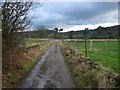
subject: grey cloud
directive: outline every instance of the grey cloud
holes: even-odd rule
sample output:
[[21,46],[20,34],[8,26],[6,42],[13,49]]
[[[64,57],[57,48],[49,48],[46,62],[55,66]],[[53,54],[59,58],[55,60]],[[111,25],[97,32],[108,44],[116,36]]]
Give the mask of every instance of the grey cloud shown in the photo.
[[100,14],[105,13],[112,10],[114,10],[118,7],[116,5],[118,4],[116,3],[112,3],[114,2],[110,3],[106,2],[105,4],[105,2],[103,3],[99,2],[101,3],[95,2],[90,2],[92,3],[84,2],[85,3],[79,2],[72,3],[74,2],[70,3],[53,3],[45,4],[49,6],[45,7],[45,11],[46,11],[50,13],[56,13],[60,14],[74,18],[86,19],[87,17],[87,19],[91,17],[93,17]]
[[[31,13],[36,13],[36,18],[32,21],[33,26],[35,26],[39,24],[57,24],[61,23],[71,25],[84,24],[88,24],[92,23],[91,24],[107,22],[113,22],[117,20],[117,16],[115,12],[113,11],[116,11],[118,9],[117,2],[68,2],[70,3],[66,2],[49,2],[48,4],[48,2],[44,4],[43,7],[37,8],[36,7],[36,12],[35,11],[31,11]],[[109,19],[105,18],[108,17]],[[111,13],[112,12],[114,13]]]

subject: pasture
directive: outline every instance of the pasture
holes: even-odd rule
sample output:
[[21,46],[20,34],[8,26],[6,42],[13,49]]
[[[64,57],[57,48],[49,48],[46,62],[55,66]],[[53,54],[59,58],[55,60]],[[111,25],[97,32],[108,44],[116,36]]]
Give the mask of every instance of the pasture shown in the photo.
[[35,40],[26,40],[25,43],[29,45],[34,44],[38,44],[43,42],[45,41]]
[[[108,68],[112,71],[116,73],[118,73],[118,41],[91,41],[93,42],[88,41],[87,44],[87,48],[88,58],[89,58],[94,61],[98,64]],[[73,42],[75,41],[70,41],[66,43],[70,46],[71,46],[76,49],[80,52],[85,55],[85,43],[82,41],[76,42],[78,41]]]

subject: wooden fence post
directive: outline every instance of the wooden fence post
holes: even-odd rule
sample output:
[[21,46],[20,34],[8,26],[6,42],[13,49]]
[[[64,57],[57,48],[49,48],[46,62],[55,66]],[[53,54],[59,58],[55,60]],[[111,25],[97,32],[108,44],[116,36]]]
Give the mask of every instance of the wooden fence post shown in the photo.
[[103,49],[106,49],[107,43],[106,45],[106,40],[104,43],[105,48]]
[[87,39],[85,37],[85,55],[87,58]]
[[85,28],[84,32],[85,42],[85,56],[87,57],[88,52],[87,51],[87,36],[88,28]]
[[92,45],[92,40],[90,40],[90,49],[91,51],[93,46]]

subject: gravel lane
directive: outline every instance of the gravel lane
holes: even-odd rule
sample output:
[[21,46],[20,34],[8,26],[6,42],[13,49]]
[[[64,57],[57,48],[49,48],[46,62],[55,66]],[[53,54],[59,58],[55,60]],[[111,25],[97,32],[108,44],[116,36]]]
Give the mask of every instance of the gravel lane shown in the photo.
[[46,53],[45,54],[38,63],[33,69],[30,73],[25,79],[21,80],[20,85],[19,83],[19,88],[73,88],[74,86],[73,82],[68,71],[68,69],[64,62],[64,59],[61,53],[59,45],[57,41],[53,41],[53,43]]

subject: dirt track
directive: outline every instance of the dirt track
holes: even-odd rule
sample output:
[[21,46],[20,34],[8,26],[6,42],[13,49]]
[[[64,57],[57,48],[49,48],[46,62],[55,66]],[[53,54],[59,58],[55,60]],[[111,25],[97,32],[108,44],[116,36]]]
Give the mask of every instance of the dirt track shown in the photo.
[[49,49],[46,53],[41,59],[38,63],[33,69],[29,75],[24,79],[20,82],[19,87],[20,88],[73,88],[74,86],[71,78],[70,77],[68,70],[68,69],[65,64],[64,61],[64,59],[61,53],[58,43],[55,40]]

